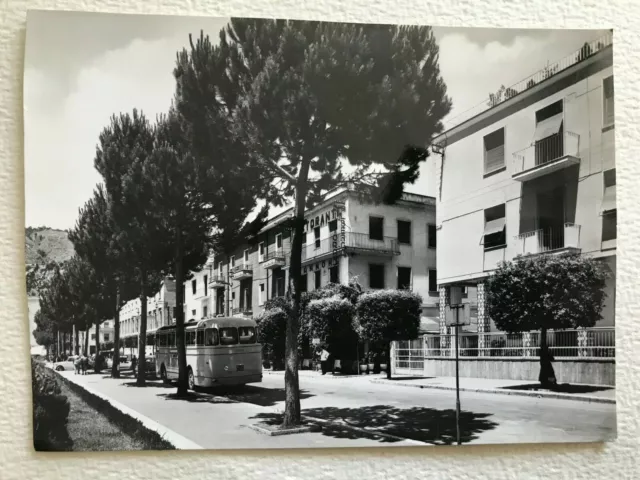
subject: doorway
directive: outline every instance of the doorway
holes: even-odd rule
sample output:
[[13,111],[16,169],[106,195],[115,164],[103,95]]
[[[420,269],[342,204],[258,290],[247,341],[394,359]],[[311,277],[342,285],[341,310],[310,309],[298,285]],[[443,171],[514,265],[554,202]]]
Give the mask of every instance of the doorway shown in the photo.
[[537,194],[537,226],[540,236],[539,241],[542,251],[564,248],[565,201],[565,189],[562,185],[545,192],[541,192]]

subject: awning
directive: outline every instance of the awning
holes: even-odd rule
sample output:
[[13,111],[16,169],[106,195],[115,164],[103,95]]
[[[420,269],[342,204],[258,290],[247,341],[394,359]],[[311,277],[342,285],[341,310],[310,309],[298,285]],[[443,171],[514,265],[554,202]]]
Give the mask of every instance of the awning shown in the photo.
[[558,134],[560,130],[563,120],[563,114],[561,113],[546,119],[538,123],[535,130],[533,141],[534,143],[550,136]]
[[484,232],[484,236],[493,234],[498,233],[504,230],[505,226],[505,218],[504,217],[486,222]]
[[614,210],[616,209],[616,185],[612,185],[605,188],[602,207],[603,212]]

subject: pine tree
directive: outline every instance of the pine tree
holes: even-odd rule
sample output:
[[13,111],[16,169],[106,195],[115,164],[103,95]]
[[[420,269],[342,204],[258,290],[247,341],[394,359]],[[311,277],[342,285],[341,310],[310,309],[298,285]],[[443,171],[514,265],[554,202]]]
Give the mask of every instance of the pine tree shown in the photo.
[[[269,182],[260,197],[275,205],[284,199],[294,197],[293,230],[288,292],[292,307],[287,327],[285,385],[286,396],[284,424],[289,427],[300,422],[297,342],[300,318],[302,237],[305,210],[318,202],[326,191],[348,181],[371,187],[364,190],[376,201],[392,203],[402,195],[403,185],[417,180],[420,162],[426,159],[431,138],[442,130],[442,119],[451,108],[438,67],[438,48],[430,28],[250,19],[235,19],[220,34],[220,46],[213,49],[201,35],[200,46],[192,47],[191,70],[183,71],[177,88],[185,105],[180,112],[194,128],[194,135],[201,143],[211,136],[206,127],[208,118],[200,115],[201,111],[230,111],[235,137],[240,140],[248,159],[237,162],[238,168],[261,168],[256,176]],[[354,171],[345,176],[341,167],[345,159]]]
[[[138,343],[139,365],[145,365],[147,314],[147,298],[157,292],[160,280],[166,267],[165,255],[163,239],[166,235],[159,218],[153,210],[154,180],[149,174],[150,160],[154,145],[154,132],[145,115],[134,110],[132,115],[124,114],[112,117],[109,126],[105,127],[100,135],[94,164],[103,179],[112,219],[117,236],[115,240],[125,264],[129,266],[136,284],[141,306],[140,325]],[[145,368],[138,368],[137,385],[145,385]]]

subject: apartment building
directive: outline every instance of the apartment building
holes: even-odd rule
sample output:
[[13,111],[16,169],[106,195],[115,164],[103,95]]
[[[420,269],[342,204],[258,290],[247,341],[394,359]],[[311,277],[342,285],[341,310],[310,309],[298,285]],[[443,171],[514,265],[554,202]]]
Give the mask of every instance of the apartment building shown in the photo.
[[[347,283],[355,277],[364,289],[408,288],[422,295],[424,316],[437,316],[438,293],[437,288],[436,253],[435,198],[406,193],[395,205],[374,205],[363,200],[352,187],[337,189],[329,193],[322,202],[305,214],[305,239],[302,251],[303,291],[316,290],[329,283]],[[252,244],[241,245],[229,258],[215,260],[210,278],[214,314],[224,314],[226,306],[225,297],[228,301],[231,315],[255,315],[261,312],[267,299],[285,295],[289,277],[291,234],[287,224],[293,210],[287,210],[269,221]]]
[[201,271],[192,273],[192,278],[184,283],[183,297],[184,303],[185,321],[203,319],[213,314],[213,301],[210,289],[210,282],[212,278],[214,261],[212,256],[203,267]]
[[[616,255],[616,179],[614,145],[615,122],[613,96],[612,37],[608,35],[585,46],[574,54],[544,69],[506,91],[505,99],[455,126],[434,139],[441,151],[437,169],[439,191],[436,200],[438,253],[437,262],[437,280],[440,298],[440,333],[447,336],[446,317],[451,314],[446,307],[448,287],[455,285],[463,286],[475,298],[473,326],[476,330],[474,349],[462,354],[496,356],[502,351],[488,349],[493,338],[485,334],[498,331],[485,310],[484,283],[501,261],[509,261],[517,256],[576,252],[601,259],[610,274],[606,287],[607,298],[598,327],[608,327],[606,347],[601,337],[591,335],[588,342],[586,332],[566,332],[566,353],[557,348],[558,356],[592,356],[586,345],[600,345],[613,355]],[[527,333],[514,351],[527,356],[529,338]],[[425,357],[444,354],[435,348],[425,345]],[[510,342],[512,337],[496,337],[495,341]],[[439,347],[449,348],[444,341]]]

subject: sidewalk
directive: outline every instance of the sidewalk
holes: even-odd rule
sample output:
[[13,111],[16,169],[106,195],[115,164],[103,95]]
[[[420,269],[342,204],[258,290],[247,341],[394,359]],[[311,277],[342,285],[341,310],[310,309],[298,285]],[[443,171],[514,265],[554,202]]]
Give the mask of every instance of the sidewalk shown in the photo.
[[[331,424],[322,427],[327,433],[319,432],[277,436],[267,436],[247,427],[262,421],[274,420],[276,416],[275,403],[272,398],[263,398],[263,405],[235,401],[229,398],[208,393],[191,393],[187,399],[179,399],[174,396],[176,389],[175,385],[165,385],[157,381],[148,382],[146,387],[137,387],[132,377],[113,379],[101,374],[77,375],[70,371],[59,373],[71,382],[108,401],[117,409],[141,421],[146,427],[164,434],[165,438],[181,449],[253,449],[276,448],[321,448],[378,446],[382,445],[380,438],[375,438],[371,435],[336,434],[336,430],[345,430],[343,426]],[[388,445],[407,446],[422,443],[404,439]]]
[[[606,403],[615,404],[615,388],[611,387],[584,385],[575,384],[568,386],[563,391],[555,392],[544,390],[538,390],[539,385],[535,382],[530,381],[472,378],[459,378],[460,391],[543,398],[562,399],[599,403]],[[450,390],[456,390],[456,377],[418,377],[398,375],[389,380],[382,376],[369,380],[374,383],[390,384],[408,387]]]

